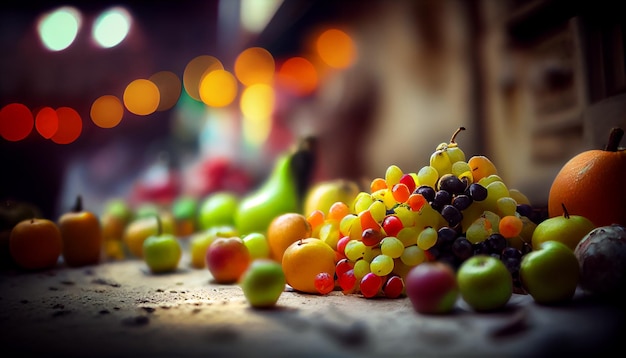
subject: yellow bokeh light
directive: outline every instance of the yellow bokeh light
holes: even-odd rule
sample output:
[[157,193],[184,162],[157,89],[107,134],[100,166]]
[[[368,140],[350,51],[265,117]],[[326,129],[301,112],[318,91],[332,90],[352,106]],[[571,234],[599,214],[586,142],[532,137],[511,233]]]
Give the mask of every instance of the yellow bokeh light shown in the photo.
[[264,84],[257,84],[248,87],[244,90],[241,97],[240,106],[242,112],[245,117],[264,119],[269,118],[274,110],[275,96],[273,88],[271,86]]
[[206,75],[201,81],[199,91],[201,100],[206,104],[213,107],[223,107],[232,103],[236,97],[238,88],[235,76],[231,73],[225,70],[215,70]]
[[203,56],[198,56],[191,60],[186,66],[183,75],[183,86],[188,95],[192,98],[198,101],[201,101],[200,94],[200,85],[204,77],[211,72],[215,70],[223,70],[224,68],[222,63],[216,57],[208,55],[201,55]]
[[355,62],[357,55],[356,45],[350,36],[342,30],[332,28],[325,31],[317,38],[316,45],[317,52],[320,57],[328,66],[339,69],[344,69],[350,67]]
[[121,101],[116,96],[110,95],[103,95],[95,100],[92,105],[90,112],[91,120],[98,126],[102,128],[113,128],[119,124],[123,116],[124,110]]
[[123,95],[123,102],[127,109],[132,113],[138,115],[148,115],[154,113],[158,107],[160,100],[160,96],[158,88],[154,83],[146,79],[138,79],[131,82],[126,88]]
[[264,83],[268,84],[272,82],[275,70],[275,62],[273,56],[265,49],[258,47],[252,47],[243,51],[237,56],[234,67],[235,74],[240,82],[246,86],[250,86],[257,83]]

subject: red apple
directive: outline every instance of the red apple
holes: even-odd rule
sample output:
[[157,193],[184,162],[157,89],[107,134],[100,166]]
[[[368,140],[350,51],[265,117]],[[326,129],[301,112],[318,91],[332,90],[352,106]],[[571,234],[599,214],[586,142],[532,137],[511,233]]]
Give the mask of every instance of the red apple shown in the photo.
[[415,310],[420,313],[431,314],[443,314],[451,312],[453,310],[459,294],[455,271],[450,265],[437,261],[431,261],[422,263],[412,268],[407,275],[406,280],[406,292]]
[[237,282],[242,274],[246,271],[251,262],[251,256],[243,240],[238,236],[225,238],[225,237],[216,238],[209,246],[206,253],[206,261],[207,267],[217,283],[230,284]]

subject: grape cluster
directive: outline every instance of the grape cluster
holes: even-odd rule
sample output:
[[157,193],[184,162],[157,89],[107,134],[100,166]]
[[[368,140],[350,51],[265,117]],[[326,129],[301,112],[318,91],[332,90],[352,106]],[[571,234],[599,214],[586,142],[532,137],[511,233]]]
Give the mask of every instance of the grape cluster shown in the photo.
[[339,202],[332,205],[327,216],[315,211],[308,220],[312,223],[314,234],[335,249],[340,259],[336,264],[335,284],[344,294],[359,293],[368,298],[377,296],[398,297],[404,293],[404,278],[410,269],[423,262],[437,260],[446,262],[457,269],[462,262],[475,255],[485,254],[497,257],[503,261],[511,273],[515,286],[521,288],[518,275],[522,256],[529,251],[532,232],[540,219],[522,192],[508,188],[499,176],[493,163],[487,157],[475,156],[466,161],[465,155],[454,140],[460,129],[453,136],[449,143],[440,144],[430,158],[430,163],[416,172],[404,173],[397,165],[389,165],[384,176],[371,180],[369,191],[361,191],[350,205]]

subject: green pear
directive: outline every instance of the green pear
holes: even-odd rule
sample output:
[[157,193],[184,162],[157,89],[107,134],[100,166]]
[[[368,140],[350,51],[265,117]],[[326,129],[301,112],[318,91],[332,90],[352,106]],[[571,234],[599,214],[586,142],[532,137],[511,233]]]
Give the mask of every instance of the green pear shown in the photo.
[[307,138],[300,142],[297,150],[279,156],[270,175],[259,188],[241,199],[234,215],[235,226],[241,236],[254,232],[265,233],[271,221],[280,214],[291,212],[301,213],[305,194],[308,190],[314,163],[313,146],[313,138]]

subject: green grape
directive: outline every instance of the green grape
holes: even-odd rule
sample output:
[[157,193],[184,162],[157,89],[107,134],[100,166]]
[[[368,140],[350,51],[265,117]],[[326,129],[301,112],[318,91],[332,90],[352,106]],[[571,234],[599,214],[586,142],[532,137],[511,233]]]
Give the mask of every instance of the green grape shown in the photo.
[[474,221],[468,228],[466,232],[466,238],[473,244],[484,241],[492,232],[490,228],[491,225],[485,217],[480,217]]
[[332,220],[328,220],[322,224],[319,230],[319,238],[326,243],[335,250],[337,249],[337,243],[340,238],[339,226],[336,221]]
[[352,225],[354,222],[358,217],[357,215],[353,214],[348,214],[342,218],[339,224],[339,229],[342,236],[349,236],[350,234],[351,229]]
[[482,178],[477,182],[480,184],[485,187],[490,184],[497,181],[499,182],[503,182],[502,178],[498,175],[496,174],[492,174]]
[[393,271],[394,265],[393,258],[383,254],[374,257],[370,264],[370,271],[378,276],[385,276],[389,274]]
[[371,195],[360,195],[359,197],[355,199],[354,206],[354,211],[357,215],[358,214],[366,210],[370,207],[374,201],[374,200]]
[[362,227],[360,218],[357,217],[352,223],[350,227],[350,231],[348,236],[353,240],[358,240],[360,241],[362,237]]
[[346,245],[344,252],[347,258],[351,261],[356,261],[364,257],[366,253],[366,246],[363,242],[356,240],[350,240]]
[[385,175],[385,180],[389,189],[399,182],[403,174],[404,174],[402,170],[396,165],[390,165],[387,169]]
[[500,219],[500,216],[494,212],[487,210],[485,210],[482,215],[482,217],[486,218],[489,224],[486,226],[494,232],[498,232],[499,223]]
[[432,166],[428,165],[423,167],[419,170],[417,174],[419,185],[426,185],[434,188],[438,180],[439,176],[438,171]]
[[394,214],[399,218],[402,223],[403,227],[410,227],[414,226],[415,222],[415,216],[413,211],[411,211],[409,207],[404,205],[403,205],[396,207],[394,210]]
[[404,250],[404,243],[395,237],[389,236],[384,238],[383,238],[380,244],[381,254],[389,256],[392,258],[399,258]]
[[446,150],[437,150],[430,156],[430,166],[434,167],[437,170],[439,178],[445,174],[451,173],[451,169],[452,164],[449,156]]
[[459,177],[464,173],[469,171],[471,174],[471,168],[467,162],[463,161],[458,161],[454,163],[453,163],[451,167],[451,173],[456,176]]
[[502,197],[497,200],[498,215],[499,213],[500,217],[508,216],[513,216],[516,214],[517,210],[517,203],[513,198],[509,197]]
[[363,259],[356,261],[354,265],[353,270],[355,277],[359,280],[368,273],[371,272],[370,269],[370,263],[367,261]]
[[427,250],[434,246],[437,240],[438,235],[437,230],[432,227],[425,227],[419,234],[417,240],[417,246],[423,250]]
[[487,198],[482,202],[486,209],[490,211],[496,212],[498,211],[497,202],[499,198],[506,197],[510,197],[508,189],[504,183],[500,181],[494,181],[486,186],[487,192]]
[[350,206],[350,211],[353,213],[357,213],[355,209],[357,202],[363,197],[371,197],[371,194],[367,192],[363,191],[360,191],[355,197]]
[[457,162],[465,162],[466,158],[466,157],[463,151],[457,146],[451,146],[449,145],[447,149],[447,154],[448,152],[449,159],[452,164],[452,165]]
[[384,198],[387,193],[391,194],[390,193],[390,191],[386,188],[382,189],[377,190],[371,194],[371,197],[375,200],[380,201],[384,201]]
[[364,256],[364,260],[368,261],[366,262],[370,262],[374,259],[373,258],[381,254],[382,253],[380,247],[367,247],[366,245],[366,251]]
[[462,232],[466,232],[468,228],[476,219],[482,215],[485,210],[481,202],[474,201],[471,205],[462,212],[463,218],[461,222]]
[[434,209],[429,205],[424,205],[419,211],[413,212],[415,221],[414,226],[418,228],[418,229],[422,229],[429,226],[437,229],[446,224],[445,220],[438,211]]
[[384,203],[378,200],[375,200],[369,207],[368,209],[370,212],[374,220],[379,223],[382,223],[386,215],[386,208]]
[[395,207],[398,203],[394,197],[391,189],[385,189],[385,192],[383,198],[383,202],[385,206],[386,209],[391,209]]
[[416,241],[419,234],[419,231],[414,227],[403,227],[397,234],[397,239],[401,241],[403,243],[404,247],[408,247],[416,244]]
[[415,266],[424,262],[426,258],[424,250],[423,250],[416,245],[412,245],[405,248],[400,258],[403,263],[408,266]]

